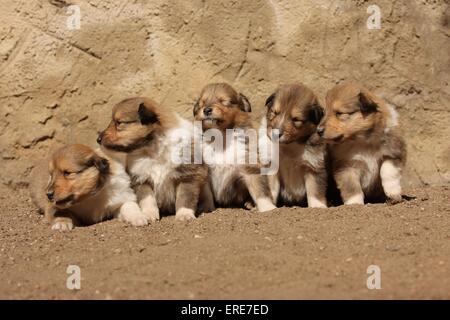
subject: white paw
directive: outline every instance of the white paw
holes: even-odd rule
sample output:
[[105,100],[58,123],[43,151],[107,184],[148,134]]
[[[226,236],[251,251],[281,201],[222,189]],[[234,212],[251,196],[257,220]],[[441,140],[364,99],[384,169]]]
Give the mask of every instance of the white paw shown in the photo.
[[311,208],[327,208],[327,205],[319,200],[315,199],[312,199],[308,201],[308,207]]
[[149,209],[145,209],[143,210],[143,214],[147,217],[149,221],[154,222],[158,220],[160,220],[160,216],[159,209],[157,208],[153,208]]
[[270,211],[276,209],[276,206],[272,203],[271,199],[267,198],[261,198],[256,201],[257,203],[257,207],[259,212],[263,212]]
[[269,205],[259,206],[258,208],[259,212],[265,212],[273,210],[277,208],[275,205],[271,204]]
[[403,199],[401,195],[402,194],[390,194],[392,195],[387,195],[387,204],[393,205],[399,203],[400,203],[404,200]]
[[52,230],[65,231],[69,231],[73,229],[74,228],[73,223],[74,222],[67,220],[68,221],[64,220],[65,221],[55,221],[52,226],[51,228]]
[[149,220],[147,216],[140,212],[139,213],[133,212],[127,212],[129,213],[125,213],[120,216],[120,220],[124,221],[134,226],[144,226],[148,224]]
[[327,207],[326,205],[321,203],[316,203],[318,204],[313,204],[310,206],[308,207],[313,208],[327,208]]
[[253,201],[246,201],[244,204],[244,208],[248,210],[252,210],[255,209],[255,203],[254,205]]
[[179,221],[187,221],[191,220],[196,219],[195,215],[194,210],[187,208],[183,208],[185,207],[178,209],[176,213],[175,219]]
[[360,205],[364,205],[364,195],[362,194],[357,194],[350,197],[346,200],[345,200],[344,204],[347,205],[352,205],[356,204]]
[[149,218],[144,214],[142,212],[137,203],[133,202],[125,202],[120,209],[119,218],[119,220],[129,223],[134,226],[144,226],[148,224],[149,220]]

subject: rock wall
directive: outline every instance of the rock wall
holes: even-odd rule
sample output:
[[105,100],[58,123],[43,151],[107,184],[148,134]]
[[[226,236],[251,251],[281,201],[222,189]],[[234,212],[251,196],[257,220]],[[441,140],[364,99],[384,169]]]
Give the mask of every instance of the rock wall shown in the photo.
[[[263,114],[265,99],[279,83],[301,81],[316,91],[323,101],[326,91],[336,83],[346,80],[360,81],[396,107],[401,115],[408,144],[409,156],[404,185],[441,185],[450,183],[450,18],[449,1],[427,0],[397,1],[329,0],[301,1],[295,0],[217,1],[203,0],[183,1],[41,0],[0,0],[0,121],[1,183],[14,188],[25,186],[34,161],[45,156],[51,149],[62,144],[78,142],[94,145],[97,133],[109,120],[112,105],[127,96],[147,95],[191,119],[193,104],[202,86],[213,81],[228,81],[251,99],[255,120]],[[381,9],[381,29],[368,29],[366,23],[370,15],[367,10],[374,3]],[[73,15],[70,5],[79,5],[81,17],[81,29],[68,29],[67,22]]]

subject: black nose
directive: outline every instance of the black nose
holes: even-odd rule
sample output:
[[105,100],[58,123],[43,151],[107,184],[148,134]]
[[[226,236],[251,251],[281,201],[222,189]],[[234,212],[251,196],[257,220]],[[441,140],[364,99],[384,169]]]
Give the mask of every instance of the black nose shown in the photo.
[[273,129],[271,133],[271,139],[281,139],[282,135],[283,135],[283,131],[279,129]]
[[101,144],[102,140],[102,133],[100,133],[97,138],[97,140],[96,140],[98,144]]
[[54,198],[54,191],[48,191],[47,193],[47,197],[51,202]]
[[317,129],[317,133],[320,134],[318,135],[322,137],[325,129],[322,127],[318,127]]
[[213,110],[211,107],[208,107],[204,108],[203,112],[205,116],[210,116],[212,114]]

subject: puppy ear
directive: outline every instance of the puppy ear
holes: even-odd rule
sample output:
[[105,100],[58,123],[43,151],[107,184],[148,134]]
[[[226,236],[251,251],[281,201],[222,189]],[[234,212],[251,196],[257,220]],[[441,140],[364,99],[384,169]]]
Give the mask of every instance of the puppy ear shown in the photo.
[[265,104],[265,106],[269,108],[272,107],[275,97],[275,93],[273,93],[266,99]]
[[98,169],[100,173],[108,173],[110,168],[109,161],[106,159],[96,155],[94,156],[88,160],[88,166],[94,166]]
[[251,112],[251,105],[249,101],[246,96],[241,93],[239,93],[239,95],[241,102],[241,110],[245,112]]
[[374,112],[377,110],[378,106],[369,93],[364,91],[361,91],[359,94],[360,109],[362,113],[369,113]]
[[140,121],[143,125],[145,125],[157,122],[158,120],[158,118],[156,114],[148,109],[147,108],[144,103],[140,103],[138,110],[138,113]]
[[309,111],[309,120],[316,125],[318,125],[323,117],[324,115],[323,109],[319,104],[316,104],[312,105]]

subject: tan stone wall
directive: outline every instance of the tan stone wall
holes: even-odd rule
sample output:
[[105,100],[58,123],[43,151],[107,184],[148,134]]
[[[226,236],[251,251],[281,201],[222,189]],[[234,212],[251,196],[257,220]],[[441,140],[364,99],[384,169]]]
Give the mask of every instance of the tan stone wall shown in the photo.
[[[48,1],[0,0],[0,119],[1,183],[14,187],[25,185],[34,160],[43,157],[52,147],[65,143],[79,142],[94,145],[97,132],[109,121],[111,105],[126,97],[145,94],[191,119],[193,103],[202,86],[211,81],[228,81],[251,99],[255,120],[262,115],[265,99],[279,83],[301,81],[317,91],[322,100],[327,90],[337,82],[345,80],[361,81],[398,108],[406,131],[409,154],[405,185],[446,184],[450,183],[450,56],[450,16],[448,0],[376,1],[382,12],[381,30],[368,30],[366,26],[368,1],[358,0],[283,1],[279,0],[233,1],[148,1],[52,0]],[[68,4],[78,4],[81,9],[81,30],[69,30],[66,25]]]

